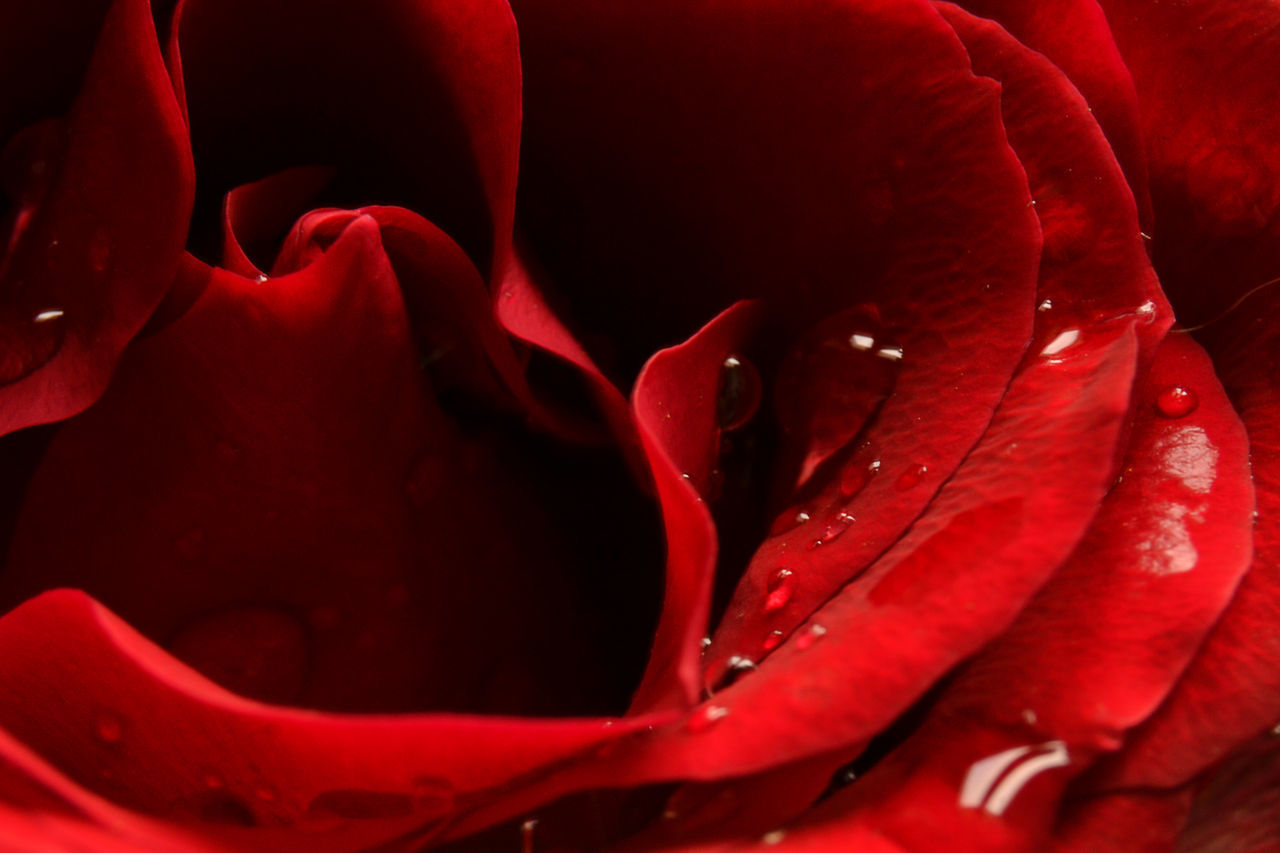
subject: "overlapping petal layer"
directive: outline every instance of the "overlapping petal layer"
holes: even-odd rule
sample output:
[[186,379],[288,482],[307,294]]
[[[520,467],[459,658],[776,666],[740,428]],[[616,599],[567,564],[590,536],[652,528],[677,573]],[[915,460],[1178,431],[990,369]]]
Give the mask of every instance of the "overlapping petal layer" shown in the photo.
[[[20,75],[51,76],[32,84],[25,97],[4,104],[0,183],[12,204],[3,223],[0,270],[0,433],[65,418],[91,405],[106,388],[119,355],[164,297],[178,264],[194,193],[191,157],[184,124],[162,60],[146,0],[116,0],[106,12],[98,32],[79,30],[94,21],[95,15],[42,6],[50,15],[85,16],[78,21],[55,23],[31,9],[12,7],[1,24],[7,40],[49,42],[51,26],[67,43],[50,57],[35,60]],[[97,41],[87,65],[76,53],[86,37]],[[67,86],[64,77],[84,66],[79,88]],[[56,96],[67,87],[76,92],[69,107]],[[27,48],[5,49],[6,59],[26,57]],[[42,120],[20,131],[12,124]]]

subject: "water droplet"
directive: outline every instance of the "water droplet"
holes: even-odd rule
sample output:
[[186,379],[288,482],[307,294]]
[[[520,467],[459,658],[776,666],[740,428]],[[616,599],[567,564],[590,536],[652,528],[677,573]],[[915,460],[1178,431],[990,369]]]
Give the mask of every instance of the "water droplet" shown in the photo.
[[1057,355],[1077,343],[1080,337],[1080,331],[1076,329],[1072,329],[1061,332],[1047,344],[1042,349],[1040,353],[1041,357],[1049,357]]
[[1136,313],[1141,316],[1153,316],[1156,312],[1156,305],[1152,300],[1147,300],[1136,308]]
[[783,512],[774,521],[770,529],[770,536],[776,536],[781,535],[809,521],[811,517],[808,512],[791,509]]
[[686,722],[686,730],[696,734],[707,730],[729,714],[729,709],[723,706],[711,705],[706,705],[695,711]]
[[863,490],[880,468],[880,460],[875,460],[868,464],[860,459],[853,459],[846,465],[841,474],[840,491],[845,498],[852,498]]
[[792,593],[793,579],[792,581],[793,571],[782,566],[770,577],[766,585],[767,593],[764,608],[766,612],[773,612],[779,610],[789,602]]
[[775,411],[784,434],[802,450],[797,485],[803,485],[823,462],[850,443],[879,409],[892,390],[900,370],[902,349],[885,327],[875,306],[858,306],[835,315],[819,323],[802,335],[780,363],[776,382]]
[[91,269],[99,273],[105,271],[109,265],[112,251],[111,239],[109,233],[104,229],[100,228],[94,232],[89,241],[86,256]]
[[976,809],[981,808],[990,814],[998,816],[1003,814],[1020,791],[1036,776],[1045,771],[1070,764],[1070,758],[1063,741],[1051,741],[1040,745],[1015,747],[977,761],[967,771],[959,797],[959,805],[964,808]]
[[269,281],[269,276],[265,274],[261,273],[256,276],[255,282],[260,284]]
[[1036,309],[1040,312],[1045,312],[1050,310],[1053,308],[1054,304],[1051,298],[1046,298],[1040,302]]
[[534,834],[539,821],[535,818],[525,819],[521,825],[522,853],[533,853],[534,849]]
[[779,844],[784,840],[786,835],[785,831],[780,829],[768,832],[761,836],[761,844],[768,846],[774,846]]
[[761,379],[754,366],[742,356],[731,355],[723,361],[717,400],[717,417],[720,427],[726,431],[736,430],[746,425],[755,415],[763,395]]
[[871,350],[875,344],[874,336],[856,333],[849,337],[850,344],[855,350],[864,351]]
[[714,691],[722,690],[732,685],[747,673],[755,671],[757,667],[755,661],[742,655],[733,655],[726,660],[724,672],[714,687]]
[[928,471],[927,465],[921,464],[916,464],[911,466],[902,472],[895,483],[895,487],[901,491],[909,490],[915,487],[921,483]]
[[809,542],[806,546],[806,550],[814,550],[821,546],[828,544],[842,536],[856,521],[855,517],[846,512],[842,511],[830,522],[826,526],[817,538]]
[[307,816],[314,818],[335,817],[357,820],[403,817],[413,813],[412,801],[408,795],[397,792],[356,789],[336,789],[323,792],[313,798],[306,807]]
[[1198,406],[1198,396],[1192,391],[1180,386],[1171,386],[1161,390],[1157,395],[1155,401],[1157,412],[1165,418],[1176,419],[1184,417],[1195,411]]
[[27,292],[22,282],[16,282],[13,287],[16,294],[10,303],[0,307],[0,385],[15,382],[31,374],[49,362],[61,348],[68,327],[62,309],[39,304],[29,307],[32,300],[40,298],[38,293]]
[[123,737],[123,725],[118,717],[108,714],[103,714],[97,719],[95,729],[98,739],[108,744],[118,743]]
[[712,644],[712,638],[708,636],[704,636],[700,642],[700,648],[704,653]]
[[902,348],[898,346],[889,346],[881,348],[876,351],[876,355],[880,358],[895,362],[901,360],[904,356],[904,352]]
[[777,648],[785,637],[785,634],[779,630],[772,630],[762,642],[762,649],[767,652]]
[[827,629],[823,626],[819,624],[813,624],[798,636],[795,641],[796,648],[801,651],[807,650],[827,633]]

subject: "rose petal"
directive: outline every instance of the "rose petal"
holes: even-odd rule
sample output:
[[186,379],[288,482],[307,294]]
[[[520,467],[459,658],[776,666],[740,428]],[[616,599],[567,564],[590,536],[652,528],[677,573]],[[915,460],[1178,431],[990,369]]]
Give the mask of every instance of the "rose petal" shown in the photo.
[[[623,373],[660,346],[683,338],[734,300],[764,295],[792,335],[834,312],[866,301],[908,304],[932,317],[940,280],[973,282],[972,311],[1028,297],[1037,238],[1022,175],[999,130],[993,89],[971,78],[960,46],[921,3],[772,2],[745,7],[664,2],[625,6],[527,0],[516,4],[526,76],[526,132],[522,189],[531,244],[578,321],[614,342]],[[991,310],[998,327],[987,337],[997,361],[1022,344],[1010,312]],[[905,319],[904,337],[933,330],[913,312]],[[939,176],[960,172],[976,178],[948,192]],[[912,49],[912,62],[897,61],[903,43]]]
[[[889,553],[817,612],[809,624],[752,672],[712,697],[711,704],[727,710],[714,726],[699,727],[690,733],[659,732],[662,747],[651,744],[609,770],[629,778],[669,778],[673,771],[693,780],[747,772],[862,742],[882,729],[955,663],[1001,632],[1077,543],[1111,479],[1114,448],[1129,401],[1135,353],[1132,323],[1095,333],[1071,359],[1035,358],[1022,370],[1003,401],[990,430],[918,523]],[[958,554],[967,555],[963,571],[950,571]],[[874,656],[858,652],[874,647]]]
[[684,344],[655,353],[637,378],[632,399],[635,420],[655,478],[667,528],[667,566],[663,608],[647,673],[633,700],[632,713],[671,707],[687,708],[697,703],[701,693],[700,670],[701,641],[706,631],[716,559],[715,531],[700,490],[707,490],[719,451],[720,428],[717,422],[717,402],[725,358],[742,349],[758,320],[758,305],[739,303],[724,312]]
[[[400,836],[436,836],[455,813],[476,808],[497,787],[544,776],[569,759],[664,720],[659,715],[636,721],[583,720],[563,721],[435,715],[368,716],[327,714],[266,706],[231,695],[186,668],[79,592],[59,591],[43,595],[0,618],[0,721],[27,745],[73,779],[127,807],[200,823],[201,833],[242,851],[365,850]],[[230,815],[258,824],[255,828],[219,825]],[[407,808],[388,817],[386,804],[392,800]]]
[[[1164,343],[1138,396],[1138,415],[1120,482],[1112,489],[1082,543],[1003,635],[990,644],[949,684],[921,728],[884,761],[812,817],[859,811],[864,822],[910,849],[925,847],[939,832],[979,849],[1037,849],[1049,842],[1057,804],[1067,784],[1103,753],[1120,748],[1126,731],[1145,720],[1168,693],[1227,604],[1252,555],[1250,532],[1253,500],[1245,435],[1203,352],[1185,337],[1175,337]],[[1200,405],[1184,417],[1171,418],[1157,410],[1162,396],[1172,386],[1193,388]],[[919,824],[913,815],[930,802],[931,820]]]
[[1270,83],[1280,72],[1280,10],[1265,0],[1189,0],[1173,4],[1135,0],[1100,0],[1137,89],[1149,161],[1152,195],[1158,231],[1153,254],[1164,285],[1184,325],[1209,320],[1251,289],[1280,275],[1276,259],[1280,241],[1280,117],[1273,107],[1274,91]]
[[1226,850],[1262,852],[1273,846],[1280,833],[1280,736],[1269,730],[1214,771],[1194,800],[1187,823],[1179,840],[1179,849],[1199,853]]
[[[11,605],[56,585],[76,585],[101,597],[138,628],[233,689],[271,701],[350,709],[444,708],[534,713],[622,709],[639,676],[658,593],[651,510],[607,450],[580,456],[476,413],[467,434],[432,400],[410,339],[401,292],[374,218],[338,212],[326,219],[342,236],[299,272],[259,282],[217,270],[192,310],[132,350],[109,395],[56,435],[29,489],[0,588]],[[439,281],[433,293],[465,293],[466,283]],[[596,548],[613,556],[610,573],[597,571]]]
[[5,293],[0,374],[0,432],[65,418],[93,403],[106,387],[121,350],[140,329],[163,296],[178,263],[192,199],[192,169],[185,129],[161,58],[147,4],[141,0],[118,0],[105,17],[92,58],[64,125],[35,146],[23,181],[49,181],[37,202],[19,202],[12,243],[0,269],[0,292]]
[[1208,348],[1214,355],[1219,375],[1248,431],[1257,503],[1253,563],[1228,609],[1165,704],[1135,735],[1095,783],[1105,789],[1145,786],[1174,787],[1188,781],[1238,745],[1280,720],[1280,637],[1271,629],[1280,617],[1280,460],[1277,456],[1280,395],[1273,381],[1273,366],[1280,357],[1280,335],[1275,331],[1280,320],[1280,299],[1273,293],[1259,295],[1252,311],[1233,314],[1209,337]]
[[1152,214],[1146,156],[1144,151],[1138,99],[1131,74],[1117,48],[1106,18],[1095,0],[1049,0],[1030,4],[1011,0],[966,0],[958,4],[973,14],[993,19],[1024,45],[1045,55],[1053,65],[1068,77],[1088,103],[1132,189],[1144,231],[1150,233]]
[[283,237],[305,207],[335,175],[330,167],[304,166],[288,170],[237,188],[226,194],[223,207],[223,245],[221,264],[225,269],[245,277],[256,277],[272,266],[266,262],[260,269],[249,256],[250,251],[260,260],[274,260],[274,253]]
[[[973,18],[949,3],[936,5],[966,44],[975,71],[995,78],[1002,85],[1002,108],[1010,142],[1027,171],[1046,239],[1039,273],[1034,352],[1068,343],[1077,331],[1127,315],[1143,319],[1137,327],[1141,366],[1144,370],[1172,319],[1140,240],[1132,194],[1087,105],[1064,76],[1040,55],[1020,46],[996,25]],[[779,644],[773,638],[790,635],[811,613],[890,544],[958,458],[968,448],[949,432],[976,419],[983,402],[953,377],[954,354],[939,353],[912,373],[908,359],[880,418],[882,422],[896,410],[910,414],[909,422],[876,423],[867,438],[874,445],[860,449],[845,461],[842,473],[802,506],[813,521],[767,541],[756,554],[729,610],[734,616],[719,628],[709,657],[710,683],[716,682],[729,656],[757,658]],[[784,607],[768,607],[779,566],[791,572]],[[970,317],[971,334],[982,336],[989,331]],[[945,433],[952,439],[951,453],[938,437]],[[832,532],[841,538],[813,546]],[[927,469],[915,477],[912,462]],[[847,536],[839,525],[849,517]],[[977,375],[967,364],[960,372]]]
[[77,785],[4,731],[0,731],[0,843],[6,851],[93,851],[151,851],[155,853],[213,853],[221,848],[212,842],[155,820],[120,809]]
[[1171,792],[1123,792],[1090,799],[1074,804],[1074,808],[1061,818],[1050,850],[1056,853],[1076,853],[1080,851],[1096,851],[1100,853],[1162,853],[1174,849],[1191,803],[1191,790],[1178,790]]

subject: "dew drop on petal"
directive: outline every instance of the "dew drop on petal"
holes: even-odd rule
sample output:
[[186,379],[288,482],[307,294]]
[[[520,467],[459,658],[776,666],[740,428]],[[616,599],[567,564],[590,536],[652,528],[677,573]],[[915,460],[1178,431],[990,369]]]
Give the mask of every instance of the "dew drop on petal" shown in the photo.
[[685,728],[691,733],[699,733],[709,729],[729,714],[729,709],[723,706],[707,705],[696,710],[687,720]]
[[830,317],[805,332],[780,363],[776,380],[775,411],[785,437],[800,450],[797,485],[805,483],[819,466],[845,446],[864,428],[893,390],[902,364],[902,349],[885,326],[875,306],[857,306]]
[[770,528],[770,536],[779,536],[809,521],[811,517],[808,512],[801,510],[797,511],[793,508],[785,511],[776,518]]
[[848,513],[842,511],[830,522],[826,525],[818,537],[806,544],[806,550],[813,550],[833,542],[841,536],[856,522],[856,518]]
[[779,646],[785,637],[784,633],[779,630],[772,630],[762,642],[762,649],[766,652],[771,651]]
[[1051,298],[1046,298],[1038,304],[1037,309],[1040,312],[1045,312],[1050,310],[1055,306]]
[[533,853],[534,849],[534,836],[536,828],[539,822],[536,818],[530,818],[522,822],[521,827],[521,853]]
[[827,633],[827,629],[823,626],[819,624],[813,624],[806,629],[796,638],[795,643],[797,649],[801,651],[807,650]]
[[856,458],[847,463],[841,473],[840,486],[841,495],[846,498],[853,498],[864,489],[880,468],[880,460],[874,460],[868,464],[864,460]]
[[1040,352],[1041,357],[1049,357],[1056,356],[1077,343],[1080,337],[1080,331],[1076,329],[1070,329],[1060,333],[1052,339],[1044,346]]
[[1192,391],[1180,386],[1170,386],[1160,391],[1157,395],[1155,401],[1157,412],[1163,417],[1170,419],[1176,419],[1184,417],[1195,411],[1198,406],[1198,396]]
[[756,414],[763,395],[761,380],[755,367],[741,355],[729,355],[722,364],[720,382],[717,400],[717,420],[722,430],[733,431],[745,426]]
[[914,464],[901,473],[895,483],[895,487],[901,491],[906,491],[915,487],[921,483],[925,477],[928,471],[928,467],[923,464]]

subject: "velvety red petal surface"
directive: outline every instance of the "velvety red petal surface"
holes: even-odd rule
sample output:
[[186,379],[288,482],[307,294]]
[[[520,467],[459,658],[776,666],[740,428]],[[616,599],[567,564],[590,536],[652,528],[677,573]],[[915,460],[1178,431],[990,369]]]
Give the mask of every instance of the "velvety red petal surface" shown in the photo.
[[1278,396],[1273,379],[1279,351],[1273,324],[1280,319],[1280,300],[1270,293],[1257,296],[1253,311],[1233,313],[1210,338],[1219,374],[1248,431],[1258,512],[1253,535],[1254,562],[1227,611],[1164,706],[1138,732],[1099,783],[1108,787],[1176,786],[1192,778],[1237,745],[1280,720],[1280,678],[1276,665],[1280,658],[1280,639],[1273,627],[1280,621],[1280,556],[1277,552],[1280,511],[1280,462],[1275,454],[1280,441],[1276,433]]
[[447,821],[491,800],[506,785],[515,790],[572,758],[592,755],[595,748],[663,719],[554,721],[492,717],[333,715],[261,705],[229,694],[185,667],[79,592],[59,591],[39,597],[0,619],[0,689],[4,691],[0,720],[20,740],[78,782],[124,806],[187,821],[201,821],[201,831],[237,850],[363,850],[402,835],[421,840],[447,830]]
[[1012,0],[967,0],[958,4],[973,14],[996,21],[1023,45],[1045,55],[1070,80],[1088,102],[1091,110],[1124,172],[1136,198],[1140,219],[1148,234],[1152,219],[1147,166],[1138,100],[1131,74],[1117,48],[1106,18],[1096,0],[1051,0],[1029,3]]
[[745,345],[759,323],[759,304],[739,303],[720,315],[686,343],[655,354],[636,379],[632,404],[636,425],[649,458],[666,523],[668,562],[662,616],[656,633],[648,673],[633,699],[633,713],[670,707],[688,708],[697,703],[701,694],[701,641],[706,632],[716,557],[715,530],[703,496],[714,488],[713,474],[720,451],[721,433],[718,410],[727,359]]
[[[1019,46],[996,25],[974,19],[953,6],[939,5],[965,42],[977,71],[999,79],[1003,88],[1002,106],[1010,141],[1026,168],[1045,236],[1045,249],[1039,273],[1037,323],[1033,351],[1067,345],[1080,330],[1127,315],[1141,319],[1137,328],[1144,365],[1172,319],[1141,245],[1132,197],[1106,142],[1083,100],[1060,72],[1038,55]],[[942,481],[950,469],[929,463],[920,475],[888,469],[889,452],[904,442],[902,432],[936,444],[936,434],[925,427],[935,415],[918,414],[915,428],[901,428],[878,443],[879,423],[870,434],[872,446],[860,448],[814,503],[831,502],[826,518],[811,504],[804,509],[819,522],[770,540],[759,550],[716,641],[742,637],[736,644],[713,649],[713,667],[728,654],[755,659],[772,648],[843,583],[898,534],[892,499],[922,488],[921,481]],[[927,385],[908,385],[904,374],[884,407],[891,411],[896,397],[906,398],[913,410],[940,404]],[[811,526],[810,538],[838,531],[843,538],[813,547],[816,539],[794,541]],[[947,398],[963,403],[969,399],[947,388]],[[777,605],[782,585],[787,599]],[[779,582],[778,571],[790,572]],[[953,425],[946,417],[938,425]]]
[[[643,660],[628,660],[651,627],[587,605],[593,589],[641,604],[651,568],[633,537],[643,497],[630,498],[623,473],[603,479],[609,460],[596,457],[586,469],[569,469],[554,449],[479,412],[446,413],[434,399],[413,347],[399,285],[373,217],[336,213],[321,218],[297,259],[304,263],[327,239],[325,223],[346,228],[333,246],[297,272],[260,281],[217,271],[193,308],[160,332],[136,343],[108,397],[57,434],[29,488],[1,586],[11,606],[55,585],[87,589],[141,630],[220,683],[258,699],[316,707],[375,710],[436,708],[541,713],[624,707],[626,683],[609,705],[584,707],[612,671],[628,673]],[[587,554],[606,545],[634,551],[617,558],[606,577]],[[613,522],[577,521],[583,512],[614,506]],[[467,289],[442,277],[431,290],[449,308],[445,295]],[[563,485],[548,491],[548,467]],[[596,625],[575,637],[581,619]],[[626,644],[626,653],[598,630]]]
[[154,853],[213,853],[224,848],[198,835],[121,809],[78,786],[5,732],[0,732],[0,846],[14,853],[56,853],[76,851],[109,851],[123,853],[150,851]]
[[1148,153],[1156,233],[1154,257],[1164,285],[1184,325],[1208,321],[1249,290],[1280,275],[1276,260],[1280,239],[1280,118],[1274,107],[1274,80],[1280,71],[1280,9],[1266,0],[1190,0],[1178,3],[1155,3],[1148,0],[1100,0],[1137,90]]
[[[0,329],[0,433],[64,418],[89,406],[104,391],[121,350],[140,329],[164,295],[178,263],[194,192],[191,161],[184,125],[160,53],[145,0],[117,0],[107,13],[71,107],[45,100],[66,84],[47,81],[32,86],[32,103],[5,104],[5,123],[48,118],[6,139],[2,155],[3,191],[12,203],[3,228],[6,244],[0,267],[0,292],[4,301]],[[24,40],[51,37],[40,15],[24,10],[3,24],[6,34]],[[84,35],[73,36],[62,60],[70,69],[78,65],[74,46]],[[26,79],[46,66],[38,60],[14,78]],[[7,55],[25,56],[24,48]],[[6,137],[17,128],[5,126]]]
[[[1057,804],[1069,780],[1103,753],[1119,749],[1128,730],[1148,717],[1172,687],[1227,604],[1252,555],[1250,535],[1253,500],[1244,432],[1202,351],[1186,338],[1173,338],[1163,346],[1138,396],[1138,414],[1120,481],[1110,492],[1082,544],[1008,629],[951,680],[918,732],[868,774],[808,817],[817,823],[843,813],[912,849],[931,849],[940,834],[973,850],[1022,850],[1043,848],[1053,831]],[[1192,412],[1173,418],[1159,408],[1170,387],[1193,388],[1200,405]]]

